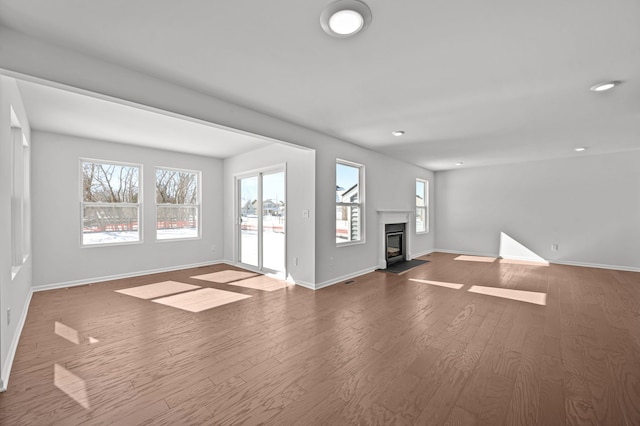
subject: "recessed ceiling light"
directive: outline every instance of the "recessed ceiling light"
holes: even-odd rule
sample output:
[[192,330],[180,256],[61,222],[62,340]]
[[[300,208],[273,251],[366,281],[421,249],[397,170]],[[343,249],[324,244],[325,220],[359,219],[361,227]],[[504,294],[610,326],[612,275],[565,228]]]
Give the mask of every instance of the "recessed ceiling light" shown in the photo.
[[332,15],[329,20],[329,26],[331,30],[338,34],[345,35],[355,34],[357,32],[361,29],[364,23],[364,18],[358,12],[351,10],[341,10]]
[[622,81],[609,81],[605,82],[601,82],[592,86],[590,89],[591,91],[600,92],[609,90],[622,83],[620,82]]
[[356,0],[338,0],[328,5],[323,11],[320,17],[321,26],[326,33],[334,37],[341,38],[352,36],[363,30],[371,22],[371,12],[368,6],[363,2]]
[[579,147],[574,149],[576,150],[574,151],[578,152],[582,152],[586,150],[588,148],[586,147]]
[[463,165],[463,162],[458,162],[454,165],[459,166]]
[[392,134],[394,136],[402,136],[406,133],[404,131],[400,130],[395,130],[397,131],[393,131]]

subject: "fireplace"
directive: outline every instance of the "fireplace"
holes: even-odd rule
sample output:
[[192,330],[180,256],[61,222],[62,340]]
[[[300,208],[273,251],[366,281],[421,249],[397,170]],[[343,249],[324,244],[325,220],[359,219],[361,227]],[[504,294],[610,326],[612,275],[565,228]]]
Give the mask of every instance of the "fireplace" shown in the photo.
[[[403,234],[399,238],[401,242],[399,245],[402,251],[400,258],[392,259],[391,264],[395,261],[412,260],[411,247],[412,224],[414,221],[414,210],[384,209],[377,210],[378,216],[378,269],[385,269],[389,264],[388,260],[387,225],[399,225],[404,226],[402,230]],[[396,242],[399,237],[392,237],[392,243]],[[398,228],[394,229],[388,232],[401,232]]]
[[386,266],[388,266],[397,262],[405,260],[406,241],[405,240],[405,223],[397,223],[395,224],[386,224],[385,227],[386,245],[385,243]]

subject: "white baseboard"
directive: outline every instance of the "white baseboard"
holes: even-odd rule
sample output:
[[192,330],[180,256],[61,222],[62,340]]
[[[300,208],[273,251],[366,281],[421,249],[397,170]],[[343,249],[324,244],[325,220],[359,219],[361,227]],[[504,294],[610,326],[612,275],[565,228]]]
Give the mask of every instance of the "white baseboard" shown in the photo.
[[[504,257],[504,258],[508,259],[538,262],[547,262],[551,264],[574,266],[605,269],[634,272],[640,272],[640,268],[634,267],[616,265],[600,264],[584,262],[579,262],[564,260],[551,260],[543,259],[542,261],[538,258],[533,258],[512,256]],[[494,253],[483,253],[463,251],[440,249],[436,249],[432,252],[439,252],[453,254],[476,256],[494,257],[499,258],[500,256]]]
[[10,374],[12,366],[14,360],[18,345],[26,320],[29,308],[33,293],[33,289],[30,289],[23,308],[22,313],[19,319],[19,323],[17,325],[15,333],[8,349],[7,357],[4,361],[0,379],[0,392],[6,391],[8,387]]
[[470,251],[449,250],[447,249],[435,249],[431,252],[438,252],[451,254],[466,255],[472,256],[493,257],[499,257],[499,255],[495,253],[476,252]]
[[633,272],[640,272],[640,268],[615,265],[599,264],[579,262],[567,261],[553,260],[549,263],[555,264],[572,266],[587,267],[604,269],[624,271]]
[[[273,277],[280,279],[284,279],[288,282],[290,282],[296,285],[313,290],[316,290],[316,286],[312,283],[297,279],[295,279],[289,275],[285,278],[277,276]],[[256,268],[252,268],[249,266],[239,264],[231,260],[226,259],[222,262],[228,265],[245,269],[258,273],[263,273]]]
[[436,251],[433,249],[425,251],[424,252],[414,253],[411,254],[411,258],[414,259],[423,256],[431,254]]
[[216,261],[213,261],[184,265],[175,266],[150,270],[138,271],[130,273],[98,277],[91,278],[66,282],[56,283],[34,286],[32,291],[41,291],[78,286],[83,285],[126,278],[136,277],[146,275],[158,273],[168,272],[205,266],[209,266],[224,263],[221,259]]
[[314,284],[299,280],[294,280],[293,283],[302,287],[312,290],[316,290],[316,288]]
[[[336,284],[375,271],[379,269],[377,266],[375,266],[356,272],[345,275],[329,280],[316,284],[314,288],[316,290]],[[412,259],[430,254],[436,251],[435,249],[431,249],[426,251],[417,253],[412,253],[411,255]],[[307,288],[312,288],[311,286]]]
[[336,284],[356,277],[372,272],[378,269],[376,265],[375,267],[371,267],[357,272],[352,273],[316,284],[314,289],[316,290]]

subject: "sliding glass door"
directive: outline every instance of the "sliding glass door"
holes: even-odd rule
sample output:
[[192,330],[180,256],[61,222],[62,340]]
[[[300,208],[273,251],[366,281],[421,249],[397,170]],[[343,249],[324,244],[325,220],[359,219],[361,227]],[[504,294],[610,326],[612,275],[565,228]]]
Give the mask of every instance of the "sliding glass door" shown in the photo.
[[256,267],[259,267],[258,258],[258,230],[258,176],[250,177],[239,179],[239,202],[240,215],[239,262]]
[[283,168],[267,170],[250,175],[237,178],[237,204],[239,215],[238,249],[238,257],[239,263],[266,272],[284,273],[286,268],[285,262],[286,244],[286,199],[285,172]]

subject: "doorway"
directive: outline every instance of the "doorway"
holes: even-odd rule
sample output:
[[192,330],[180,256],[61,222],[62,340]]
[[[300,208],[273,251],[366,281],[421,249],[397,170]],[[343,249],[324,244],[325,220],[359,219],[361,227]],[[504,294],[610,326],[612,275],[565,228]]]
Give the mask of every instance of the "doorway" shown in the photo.
[[237,187],[238,231],[237,237],[238,257],[238,263],[244,267],[262,272],[284,275],[286,270],[286,171],[284,165],[247,174],[236,177]]

